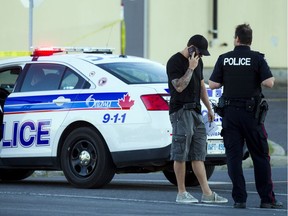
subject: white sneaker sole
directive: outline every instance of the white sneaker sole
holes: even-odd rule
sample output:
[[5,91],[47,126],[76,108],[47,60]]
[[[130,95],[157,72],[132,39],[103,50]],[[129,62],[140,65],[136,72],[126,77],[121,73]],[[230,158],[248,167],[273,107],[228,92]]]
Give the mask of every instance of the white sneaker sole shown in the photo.
[[198,203],[199,201],[198,200],[192,201],[177,201],[176,199],[176,203],[182,204],[181,203],[185,204],[194,203]]
[[228,203],[228,199],[227,201],[200,201],[203,203]]

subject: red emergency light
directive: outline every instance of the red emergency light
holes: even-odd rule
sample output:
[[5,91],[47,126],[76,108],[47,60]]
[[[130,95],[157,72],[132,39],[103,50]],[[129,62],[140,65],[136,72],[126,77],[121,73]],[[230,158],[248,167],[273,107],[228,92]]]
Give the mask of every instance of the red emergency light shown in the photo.
[[50,56],[54,54],[55,53],[64,52],[64,50],[60,48],[38,48],[34,50],[31,56]]

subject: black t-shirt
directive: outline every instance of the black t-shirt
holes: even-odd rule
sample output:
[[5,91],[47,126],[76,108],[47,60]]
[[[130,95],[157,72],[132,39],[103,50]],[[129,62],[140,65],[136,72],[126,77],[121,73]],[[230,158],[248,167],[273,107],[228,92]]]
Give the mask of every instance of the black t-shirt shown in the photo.
[[262,91],[261,86],[262,81],[273,76],[267,63],[264,58],[264,54],[255,51],[251,51],[250,46],[236,46],[233,51],[228,52],[224,54],[220,55],[216,63],[210,79],[212,81],[223,84],[224,88],[223,95],[227,98],[247,98],[256,97],[260,95]]
[[184,104],[189,103],[195,102],[200,104],[201,79],[203,81],[203,63],[200,57],[198,65],[194,71],[190,82],[188,85],[181,93],[177,92],[171,82],[172,80],[181,78],[186,72],[189,66],[189,60],[179,52],[171,57],[168,61],[166,66],[168,78],[168,83],[171,97],[170,99],[169,112],[170,114],[182,108]]

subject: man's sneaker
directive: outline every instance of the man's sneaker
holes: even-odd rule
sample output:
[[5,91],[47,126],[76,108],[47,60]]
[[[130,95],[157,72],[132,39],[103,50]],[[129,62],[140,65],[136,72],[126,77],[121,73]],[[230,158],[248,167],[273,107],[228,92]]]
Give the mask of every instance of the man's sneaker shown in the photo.
[[262,203],[260,204],[260,208],[274,208],[279,209],[283,208],[283,203],[276,200],[274,203]]
[[227,199],[218,195],[217,193],[213,192],[212,195],[204,195],[203,193],[202,197],[201,202],[206,203],[227,203],[228,201]]
[[176,202],[179,203],[196,203],[199,201],[191,195],[191,194],[186,191],[183,193],[178,193],[176,198]]

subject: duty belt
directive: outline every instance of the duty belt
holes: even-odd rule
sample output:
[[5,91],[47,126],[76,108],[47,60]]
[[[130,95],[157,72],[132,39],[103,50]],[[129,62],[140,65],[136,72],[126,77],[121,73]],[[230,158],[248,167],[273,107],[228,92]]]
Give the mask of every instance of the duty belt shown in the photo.
[[231,99],[225,100],[225,105],[228,106],[232,106],[240,108],[245,108],[247,112],[248,111],[251,112],[255,110],[255,106],[257,106],[255,98],[251,98],[247,100],[243,99]]
[[232,100],[234,99],[225,101],[225,105],[229,106],[242,107],[246,107],[246,102],[248,101],[244,100]]

